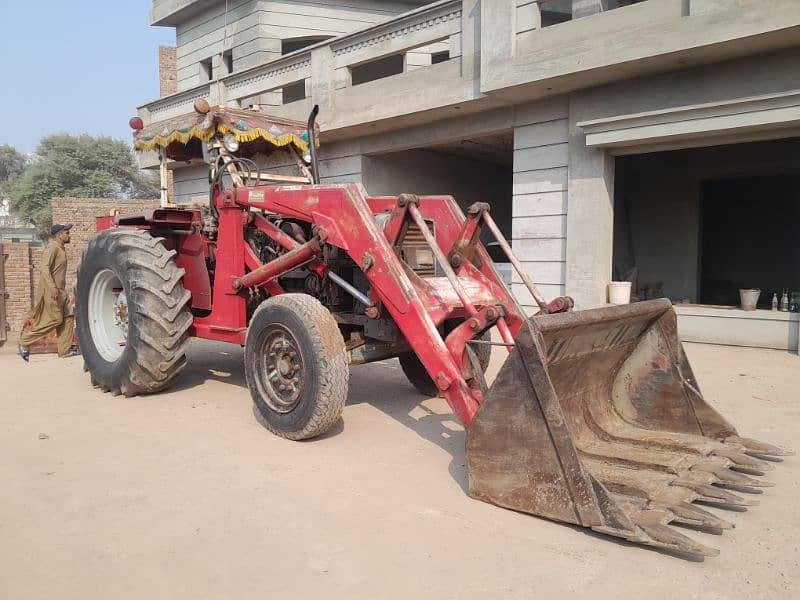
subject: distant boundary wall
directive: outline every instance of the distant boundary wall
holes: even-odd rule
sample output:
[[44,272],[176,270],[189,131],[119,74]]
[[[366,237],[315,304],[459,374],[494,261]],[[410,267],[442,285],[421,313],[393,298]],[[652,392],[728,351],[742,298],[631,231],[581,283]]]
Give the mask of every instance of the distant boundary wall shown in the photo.
[[[132,200],[86,198],[55,198],[51,201],[53,218],[53,223],[74,224],[71,233],[71,242],[67,247],[68,268],[67,277],[67,289],[71,292],[75,282],[77,266],[82,252],[95,232],[95,217],[109,214],[113,210],[118,210],[120,214],[133,214],[159,207],[159,201],[155,199]],[[8,323],[8,341],[4,344],[8,346],[18,338],[26,315],[31,308],[39,278],[39,271],[43,247],[33,247],[27,242],[2,242],[5,261],[6,319]]]

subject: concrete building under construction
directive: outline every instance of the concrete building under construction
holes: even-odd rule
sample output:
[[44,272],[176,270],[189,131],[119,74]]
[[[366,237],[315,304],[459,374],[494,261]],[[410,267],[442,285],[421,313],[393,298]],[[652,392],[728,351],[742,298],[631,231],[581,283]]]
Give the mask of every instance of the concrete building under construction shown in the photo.
[[[800,2],[793,0],[395,0],[153,0],[150,24],[176,29],[175,70],[162,81],[163,97],[140,106],[140,115],[148,125],[190,111],[196,98],[304,121],[314,103],[320,106],[322,177],[325,182],[357,181],[372,195],[406,193],[453,194],[462,205],[488,200],[496,219],[546,297],[573,295],[579,309],[604,305],[611,280],[633,280],[635,298],[669,297],[676,304],[682,336],[687,340],[797,349],[798,313],[768,310],[774,293],[800,289],[800,248],[794,230],[800,219]],[[175,203],[207,202],[207,167],[172,163]],[[761,288],[759,311],[738,311],[739,288]],[[512,287],[523,306],[534,307],[523,285]]]

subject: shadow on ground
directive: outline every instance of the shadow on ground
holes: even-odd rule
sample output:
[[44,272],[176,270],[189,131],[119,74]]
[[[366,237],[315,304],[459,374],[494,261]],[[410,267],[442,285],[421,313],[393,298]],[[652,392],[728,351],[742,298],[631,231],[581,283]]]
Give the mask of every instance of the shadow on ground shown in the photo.
[[204,384],[210,381],[216,381],[238,387],[245,391],[247,387],[243,367],[243,350],[236,345],[195,339],[191,343],[187,357],[188,361],[186,369],[181,373],[171,391],[185,391]]
[[435,444],[450,454],[452,458],[449,469],[451,475],[466,494],[468,487],[468,481],[465,464],[465,431],[443,399],[426,397],[415,390],[405,377],[396,359],[350,368],[350,390],[347,405],[367,403],[388,415],[408,428],[424,439]]
[[[468,478],[465,462],[465,431],[442,398],[430,398],[421,394],[409,383],[396,359],[351,367],[347,406],[367,404],[383,412],[427,441],[437,445],[451,456],[449,474],[467,495]],[[214,380],[238,388],[232,397],[241,400],[242,395],[248,394],[243,367],[242,349],[233,345],[195,340],[189,352],[189,363],[174,390],[188,390]],[[566,524],[569,528],[624,547],[636,545],[622,539],[608,536],[579,526]],[[327,434],[302,443],[313,443],[333,437],[345,432],[347,413]],[[655,552],[693,561],[702,559],[658,548],[650,548]],[[258,410],[253,406],[254,417],[266,430],[266,426]]]
[[[452,458],[449,470],[452,477],[465,492],[468,486],[465,462],[465,432],[444,401],[440,399],[425,397],[414,389],[403,374],[396,359],[358,366],[350,368],[350,382],[347,402],[349,406],[365,403],[381,411],[415,432],[419,436],[435,444],[450,454]],[[214,381],[241,388],[236,393],[248,394],[243,365],[243,350],[235,345],[193,339],[188,355],[188,364],[171,391],[184,391]],[[341,420],[327,433],[319,439],[325,439],[344,432],[344,425]],[[263,420],[255,408],[255,418],[263,425]]]

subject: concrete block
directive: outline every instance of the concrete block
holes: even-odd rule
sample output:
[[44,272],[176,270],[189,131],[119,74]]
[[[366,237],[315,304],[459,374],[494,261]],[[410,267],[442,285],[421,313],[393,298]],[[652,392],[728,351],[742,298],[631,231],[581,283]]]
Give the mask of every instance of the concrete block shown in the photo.
[[568,140],[568,121],[565,118],[514,127],[514,149],[516,150],[541,146],[565,142]]
[[769,348],[796,351],[798,347],[798,324],[800,320],[800,314],[768,311],[764,310],[744,311],[737,309],[723,309],[699,306],[690,306],[676,305],[675,310],[677,315],[679,335],[683,341],[739,346]]
[[[538,306],[529,292],[526,286],[519,284],[512,284],[512,293],[519,303],[524,307],[534,307],[538,311]],[[563,285],[540,284],[535,286],[546,302],[551,300],[557,297],[565,295],[565,289]],[[535,276],[532,272],[531,277]]]
[[568,195],[566,190],[560,190],[530,194],[523,194],[515,195],[512,201],[513,215],[517,217],[552,215],[562,215],[567,213],[567,201]]
[[566,259],[566,240],[563,238],[525,238],[525,239],[512,239],[512,249],[519,260],[528,262],[537,261],[547,261],[564,262]]
[[[562,286],[565,282],[565,262],[559,261],[523,261],[523,265],[526,271],[537,285],[542,284]],[[514,271],[512,275],[512,282],[519,284],[523,283],[521,277]]]
[[326,158],[320,160],[320,172],[321,178],[344,177],[351,175],[358,175],[359,177],[363,169],[362,164],[362,155],[356,155],[354,156],[348,156],[337,158]]
[[568,144],[566,142],[549,145],[522,149],[514,151],[514,172],[522,172],[529,171],[533,169],[551,169],[561,167],[567,167],[568,163]]
[[568,116],[568,98],[565,96],[557,96],[546,99],[519,105],[514,107],[514,124],[517,126],[522,126],[530,124],[539,123],[561,119],[566,119]]
[[568,176],[566,167],[554,168],[520,172],[513,173],[513,195],[532,194],[544,192],[562,191],[567,189],[567,180]]
[[516,18],[516,32],[519,33],[539,29],[541,28],[541,11],[538,3],[532,0],[525,0],[527,1],[517,3]]
[[512,221],[512,239],[541,238],[561,238],[566,237],[567,229],[567,216],[563,215],[557,215],[553,216],[514,217]]

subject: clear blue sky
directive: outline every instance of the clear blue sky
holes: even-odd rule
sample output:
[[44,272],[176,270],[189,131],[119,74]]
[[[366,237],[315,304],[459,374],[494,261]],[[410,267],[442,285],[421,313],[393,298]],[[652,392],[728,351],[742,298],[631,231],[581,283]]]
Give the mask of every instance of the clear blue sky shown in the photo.
[[174,29],[148,26],[151,0],[0,0],[0,21],[3,25],[0,47],[2,82],[0,86],[0,144],[7,143],[24,152],[34,151],[39,139],[51,133],[86,133],[130,140],[129,118],[135,114],[137,106],[158,97],[158,45],[175,45]]

